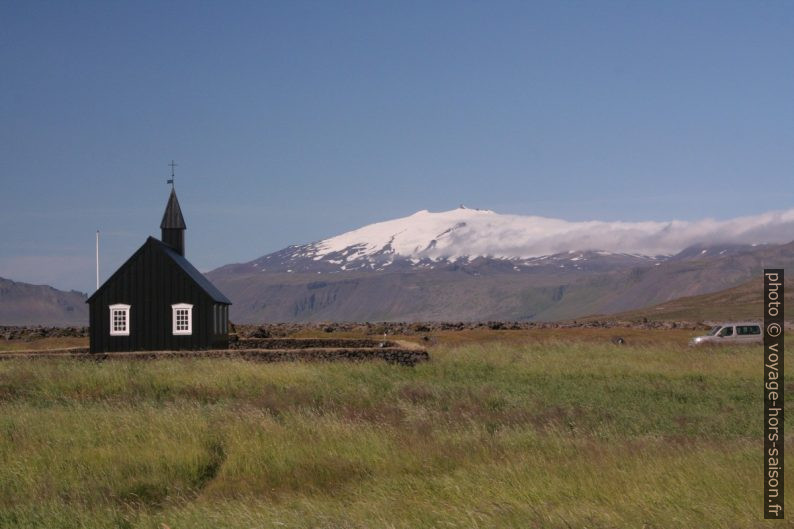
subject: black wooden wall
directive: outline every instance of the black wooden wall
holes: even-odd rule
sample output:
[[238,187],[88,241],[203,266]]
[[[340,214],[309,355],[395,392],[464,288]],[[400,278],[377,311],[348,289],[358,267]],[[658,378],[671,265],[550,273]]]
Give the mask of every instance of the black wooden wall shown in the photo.
[[[214,333],[213,307],[215,302],[188,274],[158,247],[159,242],[151,238],[131,257],[89,301],[90,319],[90,352],[109,352],[147,350],[170,350],[228,348],[228,335]],[[173,335],[172,312],[171,304],[188,303],[193,305],[192,335]],[[129,325],[129,336],[110,336],[110,306],[117,303],[130,304]]]

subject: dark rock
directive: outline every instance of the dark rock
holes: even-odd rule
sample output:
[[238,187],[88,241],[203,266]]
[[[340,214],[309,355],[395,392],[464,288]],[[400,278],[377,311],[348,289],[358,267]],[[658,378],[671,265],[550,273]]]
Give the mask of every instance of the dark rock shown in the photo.
[[271,333],[265,326],[261,326],[255,330],[248,335],[253,338],[267,338],[271,337]]

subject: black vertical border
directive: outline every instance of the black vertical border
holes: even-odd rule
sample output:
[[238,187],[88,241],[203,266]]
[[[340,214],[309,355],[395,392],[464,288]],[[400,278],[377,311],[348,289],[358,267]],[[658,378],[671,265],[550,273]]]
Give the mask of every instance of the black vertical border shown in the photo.
[[784,519],[784,334],[784,269],[764,269],[764,453],[764,519]]

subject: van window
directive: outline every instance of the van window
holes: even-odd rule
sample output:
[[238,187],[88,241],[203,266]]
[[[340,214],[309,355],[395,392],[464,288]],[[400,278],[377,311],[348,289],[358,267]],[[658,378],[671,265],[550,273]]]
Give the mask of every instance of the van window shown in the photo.
[[720,331],[719,336],[724,337],[732,336],[733,334],[733,327],[725,327]]
[[750,325],[746,326],[738,326],[736,329],[738,335],[757,335],[761,333],[759,326],[755,325]]

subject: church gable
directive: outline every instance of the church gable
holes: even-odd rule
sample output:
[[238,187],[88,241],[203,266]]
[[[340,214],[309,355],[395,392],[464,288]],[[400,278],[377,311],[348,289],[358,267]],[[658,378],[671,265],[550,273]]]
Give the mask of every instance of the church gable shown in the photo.
[[[182,285],[179,290],[184,291],[188,289],[187,283],[193,283],[197,291],[204,295],[211,302],[226,304],[232,304],[211,282],[183,257],[179,255],[166,245],[150,236],[145,243],[93,294],[87,299],[88,303],[108,289],[118,292],[121,284],[127,286],[121,290],[132,291],[132,290],[159,291],[170,286],[172,289],[178,285]],[[168,277],[169,285],[162,282]],[[168,272],[164,274],[158,274],[157,271]]]

